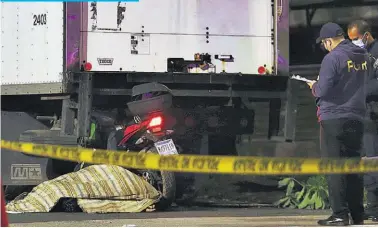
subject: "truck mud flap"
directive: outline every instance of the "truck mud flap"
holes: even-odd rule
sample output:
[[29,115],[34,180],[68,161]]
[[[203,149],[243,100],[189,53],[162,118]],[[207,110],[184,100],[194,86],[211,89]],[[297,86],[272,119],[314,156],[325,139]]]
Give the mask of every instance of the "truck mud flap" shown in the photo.
[[[1,153],[1,164],[2,180],[4,185],[35,185],[46,179],[41,170],[47,162],[47,159],[38,158],[38,159],[20,153],[16,153],[2,148]],[[15,112],[1,111],[2,120],[1,131],[2,139],[5,140],[18,141],[21,133],[27,130],[36,129],[47,130],[48,128],[43,124],[27,113],[23,112]],[[30,179],[30,174],[35,174],[35,171],[39,172],[34,179]]]
[[[53,162],[51,159],[27,155],[2,149],[1,154],[1,163],[2,180],[4,185],[37,185],[42,182],[53,178],[57,176],[53,171]],[[2,122],[1,131],[3,140],[16,141],[21,141],[37,143],[56,144],[71,146],[76,145],[76,137],[72,136],[61,136],[59,131],[51,131],[43,124],[28,114],[23,112],[12,112],[2,111]]]

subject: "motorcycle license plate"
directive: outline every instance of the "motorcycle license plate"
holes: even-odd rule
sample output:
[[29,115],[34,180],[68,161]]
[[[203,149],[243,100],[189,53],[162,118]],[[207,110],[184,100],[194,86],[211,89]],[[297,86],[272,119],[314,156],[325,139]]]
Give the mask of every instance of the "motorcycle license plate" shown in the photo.
[[160,155],[171,155],[178,154],[177,148],[176,147],[172,139],[170,139],[166,140],[157,142],[154,144],[157,150]]

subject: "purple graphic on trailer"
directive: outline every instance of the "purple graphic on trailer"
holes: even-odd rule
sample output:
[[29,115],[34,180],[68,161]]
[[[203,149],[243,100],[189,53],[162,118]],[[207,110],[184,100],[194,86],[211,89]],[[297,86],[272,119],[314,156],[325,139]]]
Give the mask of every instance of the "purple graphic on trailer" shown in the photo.
[[66,5],[66,67],[67,71],[77,71],[80,69],[79,50],[80,43],[81,15],[81,7],[82,3],[78,2],[67,2]]
[[281,75],[288,75],[289,71],[289,0],[277,0],[277,4],[278,4],[277,8],[278,24],[277,38],[278,54],[278,73]]

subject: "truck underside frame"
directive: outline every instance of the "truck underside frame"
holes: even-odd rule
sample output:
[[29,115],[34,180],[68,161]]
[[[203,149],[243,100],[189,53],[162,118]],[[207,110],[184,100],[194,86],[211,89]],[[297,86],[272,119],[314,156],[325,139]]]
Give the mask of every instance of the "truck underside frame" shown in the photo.
[[[51,131],[40,126],[41,131],[34,131],[30,134],[22,134],[20,141],[32,141],[35,134],[39,135],[40,141],[33,141],[37,143],[50,143],[73,146],[77,144],[85,147],[89,139],[92,113],[101,98],[107,97],[104,102],[117,101],[121,106],[126,107],[126,103],[131,94],[131,88],[135,85],[144,83],[155,82],[164,84],[171,89],[175,98],[184,99],[185,106],[192,108],[201,103],[232,108],[232,112],[241,112],[240,107],[252,109],[251,103],[260,102],[269,102],[269,115],[268,140],[291,142],[295,140],[295,132],[297,105],[297,82],[283,76],[228,74],[201,74],[169,73],[121,73],[117,72],[111,73],[80,72],[69,74],[67,88],[70,93],[61,96],[63,100],[60,130]],[[34,157],[19,153],[15,153],[4,150],[2,154],[2,169],[4,185],[35,185],[60,175],[51,171],[53,165],[51,159]],[[198,147],[199,154],[208,154],[208,134],[204,133]],[[40,172],[38,178],[33,179],[26,175],[36,169]],[[25,113],[21,113],[20,118],[24,119],[25,124],[32,121]],[[62,163],[60,167],[65,168],[69,167],[69,163]],[[15,140],[15,135],[12,139],[4,138],[8,140]],[[36,129],[30,126],[25,129]],[[21,173],[27,176],[20,178]],[[279,123],[284,118],[284,124]],[[54,132],[52,136],[50,132]]]
[[[62,133],[69,135],[75,134],[74,120],[75,112],[77,110],[77,136],[83,140],[89,136],[90,128],[90,121],[93,99],[96,96],[130,96],[132,85],[152,82],[156,82],[164,84],[171,89],[174,97],[199,98],[204,99],[223,98],[229,101],[224,105],[233,106],[239,99],[248,109],[250,102],[269,102],[269,115],[268,138],[271,139],[277,137],[280,130],[281,107],[285,104],[285,110],[284,114],[285,118],[283,130],[284,134],[282,141],[292,142],[295,138],[295,121],[297,106],[297,97],[295,93],[296,82],[288,79],[288,77],[280,76],[268,76],[233,74],[216,74],[152,73],[109,73],[105,74],[97,73],[84,72],[72,74],[72,90],[74,95],[63,101],[62,122]],[[112,82],[108,84],[110,76]]]

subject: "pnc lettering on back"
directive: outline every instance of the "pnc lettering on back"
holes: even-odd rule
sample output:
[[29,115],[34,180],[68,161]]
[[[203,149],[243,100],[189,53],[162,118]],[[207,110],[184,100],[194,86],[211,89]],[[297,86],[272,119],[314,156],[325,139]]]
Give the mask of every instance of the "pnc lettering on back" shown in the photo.
[[367,61],[366,61],[359,63],[353,62],[352,60],[348,60],[347,62],[348,72],[357,71],[361,71],[359,70],[366,71],[367,69]]

